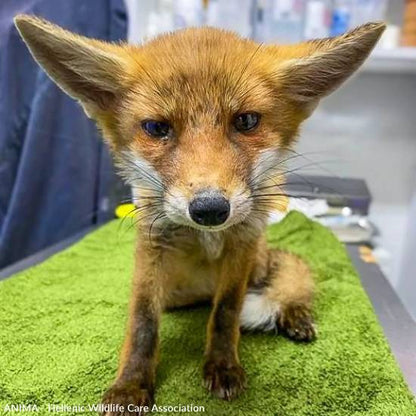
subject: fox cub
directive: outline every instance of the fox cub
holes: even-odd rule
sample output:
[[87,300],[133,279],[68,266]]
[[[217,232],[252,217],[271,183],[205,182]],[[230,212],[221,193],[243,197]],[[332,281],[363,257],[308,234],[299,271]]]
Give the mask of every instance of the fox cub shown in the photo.
[[267,250],[264,233],[270,211],[285,205],[284,184],[284,162],[289,158],[301,124],[313,111],[321,99],[340,85],[363,63],[384,30],[384,23],[369,23],[338,37],[285,46],[259,44],[230,32],[207,27],[188,29],[160,36],[142,45],[110,44],[76,35],[39,18],[21,15],[15,19],[17,28],[35,59],[62,89],[80,102],[88,116],[96,121],[137,201],[138,229],[137,253],[128,325],[116,380],[104,396],[103,403],[120,405],[151,406],[153,402],[158,349],[158,329],[161,313],[165,309],[211,300],[213,305],[208,324],[203,377],[206,388],[219,398],[230,400],[239,395],[246,386],[246,377],[238,356],[239,329],[278,330],[296,341],[310,341],[316,336],[312,313],[313,283],[307,266],[296,256],[280,250]]

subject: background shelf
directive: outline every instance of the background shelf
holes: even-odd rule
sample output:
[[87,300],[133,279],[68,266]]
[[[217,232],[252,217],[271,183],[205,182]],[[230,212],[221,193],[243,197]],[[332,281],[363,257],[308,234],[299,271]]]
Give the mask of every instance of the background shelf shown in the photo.
[[401,47],[394,49],[375,49],[363,66],[361,71],[377,73],[399,73],[416,74],[416,48],[410,47]]

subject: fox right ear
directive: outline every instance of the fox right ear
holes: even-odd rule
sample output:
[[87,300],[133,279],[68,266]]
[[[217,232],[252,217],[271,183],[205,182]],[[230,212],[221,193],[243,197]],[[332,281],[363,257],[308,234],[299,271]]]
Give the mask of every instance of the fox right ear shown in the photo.
[[107,110],[112,106],[116,98],[125,87],[126,79],[127,57],[122,47],[77,35],[39,18],[26,15],[18,15],[15,19],[15,24],[20,34],[24,40],[34,58],[56,84],[70,96],[80,101],[89,116],[93,116],[97,110]]
[[299,44],[276,48],[276,53],[284,58],[284,63],[278,68],[277,73],[280,89],[295,102],[301,105],[305,112],[305,116],[309,115],[321,98],[329,94],[337,88],[358,69],[373,49],[385,28],[385,24],[381,22],[364,24],[338,37],[310,41]]

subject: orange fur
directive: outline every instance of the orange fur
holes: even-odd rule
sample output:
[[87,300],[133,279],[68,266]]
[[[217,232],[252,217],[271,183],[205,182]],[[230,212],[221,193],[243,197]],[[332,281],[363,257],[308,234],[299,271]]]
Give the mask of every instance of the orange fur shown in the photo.
[[[336,88],[358,68],[368,55],[384,29],[383,23],[366,24],[338,38],[313,41],[290,46],[260,45],[229,32],[211,28],[189,29],[161,36],[141,46],[110,44],[81,37],[35,17],[17,16],[16,25],[34,57],[56,83],[67,93],[79,101],[89,116],[95,119],[110,147],[125,179],[132,185],[140,213],[136,267],[127,333],[121,356],[117,379],[103,399],[108,403],[147,405],[152,404],[158,345],[158,324],[163,308],[182,306],[204,300],[214,300],[208,326],[204,378],[207,388],[221,398],[232,399],[245,388],[245,376],[237,355],[241,314],[242,325],[251,328],[278,328],[296,340],[311,340],[315,333],[311,313],[313,285],[307,266],[293,254],[267,250],[264,234],[269,211],[287,205],[284,190],[284,161],[292,155],[290,148],[296,139],[302,121],[309,116],[320,100]],[[213,201],[212,192],[229,202],[230,212],[225,222],[217,226],[198,225],[190,216],[189,207],[193,199],[206,190]],[[148,135],[143,126],[145,120],[155,120],[169,125],[169,132],[162,140]],[[253,112],[259,116],[259,123],[250,132],[237,129],[235,121],[239,115]]]

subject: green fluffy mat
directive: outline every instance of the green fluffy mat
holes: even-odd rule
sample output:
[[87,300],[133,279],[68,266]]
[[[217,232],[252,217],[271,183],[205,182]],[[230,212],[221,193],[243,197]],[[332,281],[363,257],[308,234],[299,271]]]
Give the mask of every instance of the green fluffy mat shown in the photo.
[[[202,308],[165,313],[161,330],[161,358],[158,371],[156,401],[159,406],[193,405],[204,406],[206,415],[270,415],[289,416],[348,415],[401,416],[416,415],[416,404],[404,382],[366,295],[343,247],[328,230],[297,213],[291,213],[284,221],[269,228],[269,243],[299,254],[310,264],[319,286],[315,304],[315,315],[319,330],[318,340],[311,344],[295,343],[283,337],[270,334],[243,334],[240,347],[241,360],[247,372],[249,389],[234,402],[224,402],[210,397],[201,384],[201,369],[208,309]],[[6,404],[36,404],[40,414],[49,414],[48,404],[80,406],[69,414],[89,414],[88,405],[98,402],[102,393],[111,382],[116,372],[119,349],[123,338],[133,261],[134,231],[114,220],[78,243],[42,264],[0,283],[0,412],[6,413]]]

